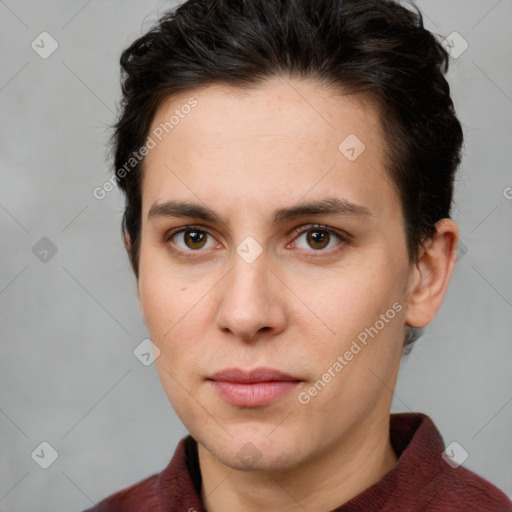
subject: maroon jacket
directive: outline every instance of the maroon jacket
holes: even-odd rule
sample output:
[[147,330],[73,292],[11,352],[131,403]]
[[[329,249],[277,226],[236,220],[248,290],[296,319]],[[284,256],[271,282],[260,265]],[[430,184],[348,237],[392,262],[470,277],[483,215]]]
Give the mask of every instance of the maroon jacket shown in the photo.
[[[419,413],[391,414],[390,425],[390,435],[392,444],[399,458],[398,464],[377,482],[346,503],[337,508],[334,512],[512,512],[512,502],[498,489],[487,481],[461,466],[454,468],[443,459],[442,454],[445,448],[441,435],[429,417]],[[205,512],[200,499],[201,479],[197,455],[197,443],[190,435],[180,441],[170,463],[163,471],[112,495],[84,512]]]

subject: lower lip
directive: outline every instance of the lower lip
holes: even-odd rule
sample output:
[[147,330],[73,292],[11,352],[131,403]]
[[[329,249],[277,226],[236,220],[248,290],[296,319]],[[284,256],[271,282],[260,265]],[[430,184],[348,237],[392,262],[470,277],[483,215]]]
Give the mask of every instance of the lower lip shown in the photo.
[[300,384],[300,381],[275,381],[251,383],[241,383],[209,380],[216,391],[224,400],[232,405],[243,407],[260,407],[270,404],[294,389]]

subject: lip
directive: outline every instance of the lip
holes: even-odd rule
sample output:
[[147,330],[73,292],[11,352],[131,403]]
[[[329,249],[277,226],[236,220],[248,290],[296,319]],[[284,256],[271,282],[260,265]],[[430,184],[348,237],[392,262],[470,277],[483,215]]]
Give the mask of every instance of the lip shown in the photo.
[[275,369],[265,367],[261,367],[250,370],[244,370],[237,368],[228,368],[220,371],[208,377],[208,380],[241,383],[254,383],[274,381],[301,381],[302,379]]
[[243,370],[236,368],[229,368],[216,373],[207,379],[221,398],[232,405],[243,407],[261,407],[272,403],[287,394],[298,386],[303,380],[289,374],[270,368],[258,368],[250,370]]

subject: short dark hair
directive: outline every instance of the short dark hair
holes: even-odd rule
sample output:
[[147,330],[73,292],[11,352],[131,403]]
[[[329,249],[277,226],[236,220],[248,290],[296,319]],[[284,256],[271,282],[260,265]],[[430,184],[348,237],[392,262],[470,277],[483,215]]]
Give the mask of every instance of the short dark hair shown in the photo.
[[[143,158],[126,173],[126,164],[145,143],[157,109],[167,99],[175,94],[218,83],[243,88],[252,88],[274,77],[283,77],[311,79],[345,93],[360,93],[376,106],[387,149],[385,168],[398,191],[404,213],[408,255],[411,262],[415,261],[424,242],[434,235],[436,221],[450,216],[455,171],[461,160],[462,128],[455,114],[449,86],[444,76],[448,69],[449,55],[435,36],[424,27],[422,14],[418,8],[409,9],[392,0],[189,0],[163,14],[153,28],[135,41],[121,55],[122,81],[121,111],[111,139],[117,180],[126,200],[122,227],[123,233],[130,241],[130,260],[136,277],[138,273],[141,226],[141,193]],[[409,330],[404,345],[412,343],[422,330]]]

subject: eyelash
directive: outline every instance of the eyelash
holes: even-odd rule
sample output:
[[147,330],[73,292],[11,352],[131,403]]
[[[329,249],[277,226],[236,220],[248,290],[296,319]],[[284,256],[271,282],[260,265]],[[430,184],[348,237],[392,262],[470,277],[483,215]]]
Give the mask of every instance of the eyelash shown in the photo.
[[[314,230],[322,231],[339,238],[340,242],[336,247],[326,250],[319,250],[303,251],[311,253],[318,253],[315,256],[311,255],[307,257],[314,258],[326,254],[331,254],[340,250],[341,250],[339,246],[343,246],[349,243],[352,237],[347,233],[337,230],[326,225],[318,224],[313,224],[298,229],[293,232],[293,240],[304,234]],[[188,225],[166,234],[164,241],[167,245],[175,235],[189,231],[195,231],[206,234],[214,238],[212,234],[202,227],[195,225]],[[193,254],[202,252],[200,248],[197,252],[193,250],[185,251],[179,248],[172,251],[176,252],[186,258],[197,258]]]

